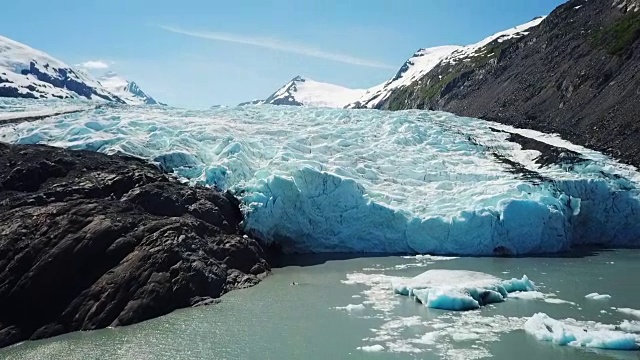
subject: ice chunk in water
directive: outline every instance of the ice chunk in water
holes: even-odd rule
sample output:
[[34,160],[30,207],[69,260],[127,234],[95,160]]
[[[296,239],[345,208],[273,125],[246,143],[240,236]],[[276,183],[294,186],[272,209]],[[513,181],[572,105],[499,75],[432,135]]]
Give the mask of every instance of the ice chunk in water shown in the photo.
[[358,347],[357,349],[366,352],[379,352],[384,351],[384,347],[381,345],[377,344],[375,345]]
[[535,291],[535,285],[525,276],[521,279],[503,280],[491,275],[479,272],[460,270],[430,270],[410,279],[401,279],[393,283],[394,293],[413,297],[428,307],[455,311],[476,309],[487,304],[501,302],[505,300],[510,292]]
[[543,313],[538,313],[533,316],[525,323],[524,328],[526,332],[541,341],[548,341],[558,345],[566,345],[578,347],[585,347],[605,349],[624,350],[635,350],[640,348],[640,336],[622,331],[616,329],[623,329],[622,325],[618,327],[591,322],[579,322],[572,319],[561,321],[556,320]]
[[336,309],[341,309],[345,310],[350,313],[354,311],[360,311],[365,310],[365,308],[364,304],[349,304],[349,305],[342,307],[336,307]]
[[636,317],[640,317],[640,310],[633,309],[629,308],[617,308],[616,310],[619,312],[634,316]]
[[585,298],[595,300],[606,300],[611,298],[611,295],[607,294],[600,294],[596,292],[597,293],[591,293],[585,296]]

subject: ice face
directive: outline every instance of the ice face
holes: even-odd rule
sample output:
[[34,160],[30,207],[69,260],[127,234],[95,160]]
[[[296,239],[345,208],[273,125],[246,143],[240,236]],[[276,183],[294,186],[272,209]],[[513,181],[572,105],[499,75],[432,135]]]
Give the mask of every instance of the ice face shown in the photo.
[[427,307],[448,310],[473,310],[485,305],[504,301],[510,292],[534,291],[536,286],[525,276],[521,279],[503,280],[488,274],[479,272],[459,270],[429,270],[411,279],[400,279],[393,283],[394,293],[407,296],[412,296]]
[[[261,106],[194,111],[168,108],[105,106],[88,112],[9,126],[0,127],[0,141],[20,143],[43,143],[76,149],[129,154],[149,159],[188,182],[232,190],[243,201],[244,229],[268,244],[274,244],[289,252],[391,252],[470,255],[521,254],[563,251],[576,243],[635,246],[640,236],[640,204],[636,187],[639,177],[635,170],[618,164],[598,153],[564,142],[556,137],[507,127],[476,119],[457,117],[447,113],[419,111],[386,112],[380,111]],[[508,130],[580,153],[584,161],[564,165],[550,164],[541,167],[533,160],[540,154],[508,140],[509,134],[497,130]]]
[[567,345],[577,347],[584,347],[619,350],[635,350],[640,348],[640,336],[626,331],[630,331],[637,330],[637,327],[627,321],[623,322],[620,326],[606,325],[593,322],[581,322],[571,319],[560,321],[551,318],[547,315],[543,313],[538,313],[533,316],[524,324],[524,328],[527,333],[542,341],[548,341],[558,345]]

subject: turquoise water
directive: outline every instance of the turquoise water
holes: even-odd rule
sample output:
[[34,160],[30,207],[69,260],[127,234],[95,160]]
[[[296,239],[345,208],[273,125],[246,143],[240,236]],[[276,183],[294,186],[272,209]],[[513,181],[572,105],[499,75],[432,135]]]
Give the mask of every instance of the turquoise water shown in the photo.
[[[163,317],[127,327],[69,334],[50,339],[24,343],[0,350],[0,358],[13,359],[309,359],[376,359],[472,359],[476,358],[513,359],[639,359],[639,352],[609,351],[559,346],[539,341],[522,330],[524,320],[538,312],[543,312],[556,319],[574,318],[578,321],[590,320],[606,324],[617,324],[634,318],[611,308],[639,308],[636,274],[640,272],[640,250],[618,250],[561,258],[460,258],[456,259],[408,258],[395,256],[329,260],[319,257],[300,257],[291,260],[297,262],[274,270],[273,274],[256,287],[232,292],[222,298],[220,303],[212,306],[180,310]],[[513,299],[475,311],[459,313],[426,308],[406,297],[392,294],[388,287],[388,280],[397,276],[414,276],[426,270],[437,268],[481,271],[504,278],[528,276],[539,285],[539,291],[553,301]],[[587,300],[585,295],[593,292],[606,293],[613,297],[608,300]],[[381,352],[366,352],[357,348],[377,344],[384,346]],[[363,304],[366,309],[350,311],[340,308],[350,304]],[[441,331],[431,343],[424,334]]]

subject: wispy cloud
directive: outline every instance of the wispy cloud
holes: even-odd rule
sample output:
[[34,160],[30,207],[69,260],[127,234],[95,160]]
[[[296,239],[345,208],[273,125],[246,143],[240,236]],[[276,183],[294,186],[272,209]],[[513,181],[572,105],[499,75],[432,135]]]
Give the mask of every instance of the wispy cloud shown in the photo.
[[301,44],[297,44],[283,41],[278,39],[257,37],[228,33],[207,31],[200,31],[188,30],[177,27],[169,26],[160,26],[160,28],[170,32],[181,34],[193,37],[216,41],[220,41],[236,43],[265,48],[279,51],[292,53],[344,63],[361,66],[389,69],[395,69],[395,67],[378,61],[361,58],[345,54],[327,51]]
[[101,60],[90,60],[76,65],[80,67],[90,70],[97,69],[95,70],[104,69],[108,69],[111,65],[105,61]]

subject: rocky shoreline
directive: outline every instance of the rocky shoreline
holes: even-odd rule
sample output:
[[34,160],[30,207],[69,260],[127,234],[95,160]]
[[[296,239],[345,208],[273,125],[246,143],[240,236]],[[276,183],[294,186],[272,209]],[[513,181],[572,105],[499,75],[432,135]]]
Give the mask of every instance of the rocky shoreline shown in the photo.
[[62,149],[40,145],[12,145],[0,143],[0,269],[0,347],[29,339],[40,339],[68,332],[132,324],[166,314],[178,308],[207,304],[228,291],[257,284],[270,270],[265,253],[258,242],[243,234],[239,226],[242,219],[238,200],[229,193],[222,193],[203,187],[190,187],[163,173],[156,167],[136,158]]

